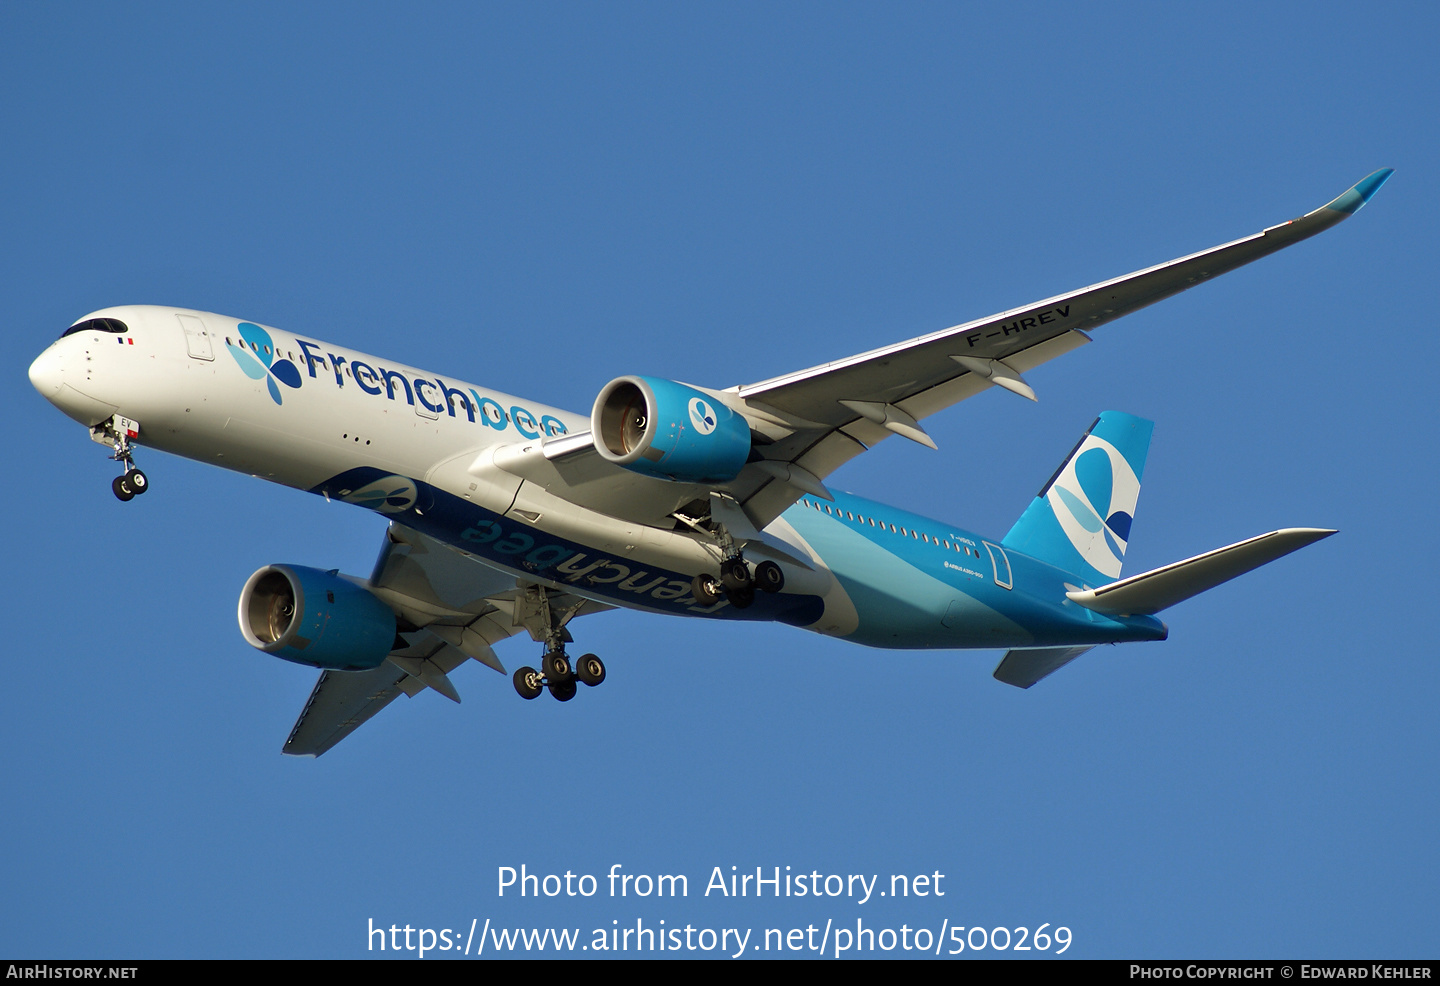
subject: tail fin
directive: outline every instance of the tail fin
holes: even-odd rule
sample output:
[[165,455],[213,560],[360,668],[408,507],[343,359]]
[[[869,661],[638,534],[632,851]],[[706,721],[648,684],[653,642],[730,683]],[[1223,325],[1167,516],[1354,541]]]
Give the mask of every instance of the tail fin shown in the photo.
[[1072,572],[1091,583],[1104,584],[1120,577],[1154,422],[1116,411],[1103,411],[1002,541],[1002,545]]

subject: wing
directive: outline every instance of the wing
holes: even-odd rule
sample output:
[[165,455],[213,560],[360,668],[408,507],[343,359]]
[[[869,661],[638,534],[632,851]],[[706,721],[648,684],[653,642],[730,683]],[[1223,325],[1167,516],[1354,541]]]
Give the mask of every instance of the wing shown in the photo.
[[[320,756],[403,693],[412,697],[428,687],[459,703],[459,696],[447,675],[468,660],[474,659],[503,674],[505,670],[491,646],[525,629],[535,636],[534,607],[524,604],[532,588],[474,558],[402,525],[391,524],[367,588],[395,610],[400,628],[397,640],[408,645],[395,650],[376,668],[361,672],[323,671],[282,749],[286,755]],[[567,613],[566,619],[611,608],[606,605],[551,591],[549,605]]]
[[1035,399],[1022,374],[1089,341],[1088,331],[1328,229],[1360,209],[1393,172],[1385,169],[1375,172],[1321,208],[1248,237],[1097,284],[911,340],[725,392],[733,406],[769,444],[762,447],[763,462],[751,464],[734,485],[734,494],[757,525],[763,526],[846,461],[893,433],[933,446],[918,421],[994,385]]
[[[805,492],[828,498],[822,481],[843,463],[894,433],[935,447],[919,422],[928,416],[995,385],[1035,399],[1023,373],[1090,341],[1088,331],[1327,229],[1357,211],[1392,174],[1388,168],[1376,172],[1321,208],[1253,235],[1156,266],[921,337],[765,381],[719,391],[698,387],[746,418],[754,437],[751,461],[728,484],[694,484],[640,476],[600,457],[588,432],[457,457],[455,481],[486,480],[485,486],[505,492],[495,509],[505,512],[526,496],[555,497],[637,526],[675,530],[689,517],[727,512],[724,522],[737,539],[756,545],[763,529]],[[551,508],[538,500],[527,508],[540,514]]]

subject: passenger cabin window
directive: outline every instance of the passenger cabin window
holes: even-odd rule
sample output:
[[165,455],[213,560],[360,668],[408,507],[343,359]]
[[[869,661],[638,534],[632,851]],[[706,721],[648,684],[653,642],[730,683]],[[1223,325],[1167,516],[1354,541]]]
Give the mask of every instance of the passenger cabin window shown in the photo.
[[62,333],[61,338],[80,332],[90,330],[106,332],[116,334],[122,334],[128,332],[128,327],[122,320],[111,318],[96,318],[80,322],[72,326]]

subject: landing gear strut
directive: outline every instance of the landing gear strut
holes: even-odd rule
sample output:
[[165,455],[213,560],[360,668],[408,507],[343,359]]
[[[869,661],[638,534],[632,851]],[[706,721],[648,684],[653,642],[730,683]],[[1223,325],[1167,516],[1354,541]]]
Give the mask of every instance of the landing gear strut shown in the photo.
[[95,440],[113,447],[115,451],[110,458],[121,463],[125,471],[112,481],[112,493],[123,502],[147,491],[149,487],[146,475],[134,465],[132,438],[138,435],[138,422],[116,415],[102,426],[97,426],[91,431]]
[[[785,583],[783,570],[773,561],[761,561],[752,572],[744,559],[741,544],[714,511],[724,505],[712,494],[711,516],[696,519],[678,511],[671,516],[716,542],[720,556],[719,577],[704,571],[692,580],[692,594],[702,606],[711,606],[725,600],[738,610],[753,604],[757,588],[770,594],[780,592]],[[730,501],[729,511],[738,514],[739,509]],[[746,525],[750,522],[739,514]]]
[[577,680],[593,688],[604,681],[606,674],[604,663],[595,654],[585,654],[573,668],[565,650],[565,644],[574,640],[564,626],[584,604],[583,599],[564,609],[557,609],[546,586],[526,586],[524,596],[516,600],[515,622],[529,630],[533,638],[546,644],[540,671],[526,666],[518,669],[512,679],[517,692],[523,699],[534,700],[546,689],[559,702],[569,702],[577,693]]

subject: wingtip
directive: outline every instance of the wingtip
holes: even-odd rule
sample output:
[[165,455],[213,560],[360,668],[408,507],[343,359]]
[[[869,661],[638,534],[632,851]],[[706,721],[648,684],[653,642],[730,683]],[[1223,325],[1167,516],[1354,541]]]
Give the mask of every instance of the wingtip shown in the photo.
[[1304,546],[1323,540],[1338,533],[1338,529],[1306,528],[1288,528],[1279,530],[1273,533],[1291,539],[1302,541]]
[[1327,209],[1348,214],[1352,214],[1364,206],[1395,171],[1390,168],[1384,168],[1370,174],[1344,193],[1325,206]]

